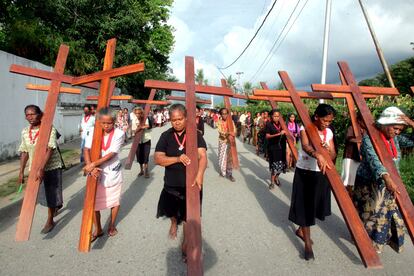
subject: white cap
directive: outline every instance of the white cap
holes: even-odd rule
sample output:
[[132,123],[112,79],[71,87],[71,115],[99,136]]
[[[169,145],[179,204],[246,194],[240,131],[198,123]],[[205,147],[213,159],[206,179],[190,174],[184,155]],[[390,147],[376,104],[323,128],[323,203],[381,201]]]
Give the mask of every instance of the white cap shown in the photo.
[[381,125],[385,125],[402,124],[407,125],[407,123],[400,118],[401,115],[405,115],[404,114],[399,108],[393,106],[385,109],[381,114],[378,120],[377,119],[377,123]]

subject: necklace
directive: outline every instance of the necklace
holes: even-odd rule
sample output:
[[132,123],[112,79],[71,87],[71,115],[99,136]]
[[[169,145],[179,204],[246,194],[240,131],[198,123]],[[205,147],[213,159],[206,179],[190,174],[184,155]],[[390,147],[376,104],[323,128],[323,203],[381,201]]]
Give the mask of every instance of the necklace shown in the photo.
[[34,136],[33,138],[32,131],[33,127],[31,125],[29,128],[29,136],[30,144],[35,144],[36,141],[39,135],[40,131],[37,131],[35,135]]
[[184,149],[184,145],[186,140],[186,134],[184,134],[184,138],[182,142],[180,144],[180,141],[179,141],[177,133],[174,132],[174,134],[176,141],[177,142],[179,146],[178,150],[181,151]]
[[[396,160],[398,156],[397,150],[394,141],[394,139],[387,140],[383,134],[384,133],[380,133],[383,141],[386,146],[388,152],[393,156],[393,160]],[[391,145],[391,149],[390,147]]]
[[277,124],[273,123],[274,127],[276,128],[279,133],[281,129],[281,128],[280,124],[278,127]]
[[106,137],[102,137],[101,149],[105,151],[108,150],[111,144],[114,133],[115,130],[113,129],[109,134],[109,136],[106,144],[105,145],[104,138]]
[[88,116],[84,116],[84,122],[87,123],[91,116],[92,115],[86,115]]

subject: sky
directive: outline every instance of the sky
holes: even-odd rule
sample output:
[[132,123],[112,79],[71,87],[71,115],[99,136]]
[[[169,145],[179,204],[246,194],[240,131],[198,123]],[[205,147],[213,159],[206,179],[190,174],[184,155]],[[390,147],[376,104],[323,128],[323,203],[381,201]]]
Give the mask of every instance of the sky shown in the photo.
[[[239,81],[241,85],[248,81],[256,84],[260,81],[266,81],[271,88],[280,82],[277,72],[281,70],[287,71],[297,88],[310,90],[310,83],[321,83],[322,53],[326,0],[277,0],[275,6],[258,35],[246,52],[235,64],[222,72],[227,76],[231,75],[237,79],[236,72],[241,72]],[[274,0],[176,0],[173,5],[169,22],[174,27],[175,45],[170,60],[174,75],[181,81],[184,81],[184,56],[194,56],[196,70],[202,68],[210,85],[220,85],[221,74],[216,67],[225,67],[236,59],[256,31]],[[327,83],[339,83],[337,61],[347,61],[358,80],[372,77],[379,73],[383,72],[368,28],[357,0],[332,0],[332,11],[327,73]],[[412,17],[414,10],[414,0],[363,0],[388,63],[392,64],[414,55],[413,46],[409,43],[414,41],[414,21]],[[286,28],[278,42],[273,46],[286,23]],[[288,19],[297,4],[297,7],[289,22]]]

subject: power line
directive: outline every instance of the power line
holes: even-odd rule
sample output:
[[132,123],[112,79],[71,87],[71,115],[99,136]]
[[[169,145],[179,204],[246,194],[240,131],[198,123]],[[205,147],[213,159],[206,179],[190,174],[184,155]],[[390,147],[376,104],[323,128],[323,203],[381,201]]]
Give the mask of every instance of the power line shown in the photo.
[[275,0],[272,5],[270,9],[266,15],[264,19],[255,33],[247,45],[243,50],[239,56],[230,64],[224,67],[217,68],[224,70],[230,67],[237,62],[244,53],[246,51],[253,41],[262,27],[266,21],[269,15],[273,9],[278,0]]
[[[298,1],[288,19],[282,30],[277,38],[268,54],[264,60],[259,67],[259,69],[255,72],[253,76],[248,82],[252,82],[256,77],[256,76],[264,70],[270,61],[269,57],[273,54],[277,52],[277,51],[280,47],[290,31],[302,12],[304,8],[308,2],[308,0],[306,0],[304,4],[298,13],[296,17],[290,26],[288,30],[284,35],[281,40],[280,39],[283,33],[289,23],[297,8],[298,7],[301,0],[298,0]],[[277,47],[276,50],[275,47],[279,41],[280,40],[280,42]],[[274,48],[275,50],[273,53]]]

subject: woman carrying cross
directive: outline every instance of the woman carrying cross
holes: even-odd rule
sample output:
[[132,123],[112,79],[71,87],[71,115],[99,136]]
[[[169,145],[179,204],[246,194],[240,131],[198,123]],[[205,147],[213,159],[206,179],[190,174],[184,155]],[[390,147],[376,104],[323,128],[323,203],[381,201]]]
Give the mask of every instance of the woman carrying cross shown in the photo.
[[[196,131],[197,135],[198,160],[190,160],[186,154],[186,135],[187,113],[185,107],[181,104],[175,104],[170,107],[170,119],[172,127],[162,134],[156,146],[154,157],[156,164],[165,167],[164,186],[159,199],[157,213],[157,218],[162,217],[170,218],[171,222],[169,233],[170,239],[176,239],[178,226],[182,223],[186,221],[186,166],[193,162],[198,162],[198,170],[193,186],[197,186],[200,190],[200,204],[201,204],[204,173],[207,166],[206,144],[200,132]],[[184,230],[182,248],[183,258],[185,261],[186,243],[186,238]]]
[[[220,171],[220,176],[228,178],[231,182],[235,182],[235,179],[232,174],[233,165],[232,160],[230,140],[230,136],[235,137],[235,132],[230,132],[228,128],[227,119],[229,115],[229,111],[225,108],[221,108],[219,112],[221,116],[218,122],[217,126],[219,134],[218,149],[218,159]],[[235,125],[233,124],[233,129],[235,129]],[[232,123],[234,122],[231,120]]]
[[[366,229],[373,242],[374,246],[379,253],[382,252],[384,246],[388,244],[397,252],[401,252],[403,248],[404,238],[404,224],[394,196],[399,193],[397,186],[379,159],[368,135],[364,133],[360,150],[361,151],[362,161],[358,168],[355,183],[353,200]],[[396,107],[388,107],[382,113],[376,123],[376,128],[380,131],[380,135],[382,139],[383,145],[391,155],[396,166],[398,169],[401,156],[401,148],[414,146],[414,136],[400,135],[403,130],[408,126],[414,128],[414,121],[408,118],[401,110]]]
[[[39,190],[41,191],[39,198],[46,197],[46,205],[48,208],[48,217],[46,223],[41,231],[42,235],[51,231],[55,225],[53,218],[57,213],[57,211],[63,206],[62,183],[62,173],[63,163],[60,154],[57,149],[57,133],[56,128],[52,127],[45,158],[44,157],[42,169],[36,172],[38,179],[43,180],[43,189]],[[39,107],[35,105],[27,105],[24,110],[26,119],[29,123],[28,127],[24,128],[21,134],[21,143],[18,150],[20,153],[20,162],[19,183],[24,184],[24,172],[27,162],[29,163],[29,170],[30,170],[34,152],[38,137],[43,113]],[[39,203],[44,204],[43,199]]]
[[91,160],[91,155],[90,150],[92,146],[93,135],[88,136],[85,145],[84,155],[86,164],[83,169],[85,174],[98,178],[98,182],[96,194],[94,221],[95,230],[92,236],[91,243],[99,237],[103,236],[103,231],[100,220],[101,216],[100,211],[106,209],[111,209],[111,217],[108,229],[108,236],[115,236],[118,232],[115,225],[120,206],[120,201],[123,178],[121,164],[118,156],[124,142],[125,132],[119,128],[115,128],[116,114],[107,108],[103,108],[97,111],[97,119],[104,133],[102,138],[100,158],[94,161]]

